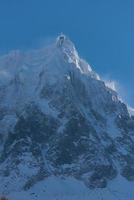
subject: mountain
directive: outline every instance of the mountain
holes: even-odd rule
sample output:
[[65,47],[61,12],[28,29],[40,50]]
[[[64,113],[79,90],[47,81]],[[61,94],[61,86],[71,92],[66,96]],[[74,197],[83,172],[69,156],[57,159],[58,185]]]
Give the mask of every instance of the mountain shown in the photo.
[[26,51],[17,50],[0,57],[0,157],[0,193],[7,195],[11,200],[26,199],[38,199],[42,200],[46,199],[57,200],[77,199],[106,200],[114,200],[118,199],[123,200],[133,200],[134,172],[134,118],[129,112],[127,107],[119,98],[117,92],[108,87],[104,81],[100,79],[99,75],[93,71],[89,64],[79,57],[74,45],[66,36],[60,35],[54,42],[41,49]]

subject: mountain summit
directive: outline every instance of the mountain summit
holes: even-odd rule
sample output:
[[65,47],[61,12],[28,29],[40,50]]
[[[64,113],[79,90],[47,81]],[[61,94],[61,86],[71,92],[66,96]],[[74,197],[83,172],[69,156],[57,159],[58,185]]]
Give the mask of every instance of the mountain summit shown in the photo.
[[[99,75],[92,70],[88,63],[79,57],[74,45],[65,35],[61,34],[53,43],[41,49],[22,52],[18,50],[5,55],[0,58],[0,163],[0,192],[7,195],[12,199],[18,200],[18,194],[22,194],[22,199],[49,199],[54,200],[56,194],[58,200],[65,199],[89,199],[89,195],[94,200],[104,199],[109,198],[110,200],[123,199],[122,195],[126,188],[129,187],[129,193],[134,195],[132,188],[134,179],[134,119],[129,113],[127,107],[118,97],[117,92],[109,88],[105,82],[100,79]],[[121,188],[116,187],[120,182]],[[130,196],[127,200],[133,200]],[[117,188],[117,192],[113,191]]]

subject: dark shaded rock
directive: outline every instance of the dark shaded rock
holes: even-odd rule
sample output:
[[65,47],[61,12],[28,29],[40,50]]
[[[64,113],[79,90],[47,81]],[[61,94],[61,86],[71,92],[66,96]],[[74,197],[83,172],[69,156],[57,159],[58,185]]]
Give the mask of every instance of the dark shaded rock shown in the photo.
[[132,181],[134,181],[134,167],[127,165],[127,167],[126,165],[122,171],[122,176],[124,176],[127,180]]
[[97,187],[102,188],[106,187],[107,183],[107,180],[112,179],[116,177],[117,173],[116,169],[115,168],[114,169],[112,165],[106,166],[107,165],[103,165],[99,166],[99,165],[95,167],[94,172],[89,179],[89,183],[90,181],[89,185],[90,187],[97,188]]

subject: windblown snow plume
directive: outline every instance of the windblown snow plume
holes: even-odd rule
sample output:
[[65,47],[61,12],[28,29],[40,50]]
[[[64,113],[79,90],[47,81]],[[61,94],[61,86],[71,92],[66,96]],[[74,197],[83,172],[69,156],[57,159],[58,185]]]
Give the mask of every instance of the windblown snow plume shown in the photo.
[[106,86],[115,91],[117,91],[116,84],[116,82],[111,80],[112,81],[105,81]]

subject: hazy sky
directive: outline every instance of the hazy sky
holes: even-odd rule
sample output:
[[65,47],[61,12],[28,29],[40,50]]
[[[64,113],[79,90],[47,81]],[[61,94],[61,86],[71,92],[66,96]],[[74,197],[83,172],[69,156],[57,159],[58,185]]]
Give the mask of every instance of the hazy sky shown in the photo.
[[130,105],[134,106],[134,32],[134,0],[0,0],[0,52],[3,52],[18,48],[28,48],[36,46],[47,39],[51,39],[61,32],[62,32],[69,36],[73,41],[82,57],[84,57],[91,65],[93,69],[107,79],[116,80],[120,88],[120,92],[123,97]]

